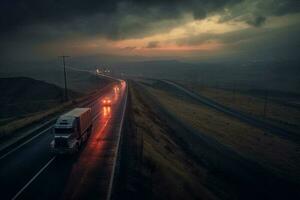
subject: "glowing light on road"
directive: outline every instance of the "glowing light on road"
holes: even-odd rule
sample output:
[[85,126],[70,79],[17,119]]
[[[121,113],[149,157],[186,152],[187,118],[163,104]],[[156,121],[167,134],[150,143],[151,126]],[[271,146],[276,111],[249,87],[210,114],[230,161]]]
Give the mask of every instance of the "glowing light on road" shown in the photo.
[[105,97],[105,98],[101,100],[102,105],[105,106],[110,106],[112,104],[112,100],[108,97]]
[[120,92],[120,88],[117,86],[115,86],[114,89],[114,93],[113,98],[115,102],[118,100]]
[[109,106],[105,106],[104,105],[103,110],[102,114],[103,112],[103,117],[106,118],[111,116],[111,107]]
[[[70,170],[70,175],[67,182],[63,196],[64,199],[85,199],[84,197],[90,194],[90,188],[85,186],[94,185],[96,179],[98,182],[98,178],[95,174],[99,173],[99,169],[108,169],[112,166],[110,160],[109,160],[107,164],[107,156],[106,152],[111,150],[115,150],[112,142],[107,140],[107,138],[113,136],[114,132],[114,127],[112,121],[117,114],[116,109],[122,106],[122,98],[124,94],[126,87],[126,83],[124,82],[118,86],[120,91],[115,96],[113,86],[109,92],[99,100],[98,110],[96,110],[100,116],[96,121],[94,125],[94,131],[86,146],[80,154],[78,158]],[[103,100],[107,100],[108,99],[113,103],[114,107],[105,105],[102,104]],[[117,96],[117,101],[114,100]]]
[[105,98],[102,102],[102,103],[107,104],[107,103],[111,103],[111,100],[106,100]]
[[117,85],[116,87],[115,85],[114,90],[115,93],[120,91],[120,89]]

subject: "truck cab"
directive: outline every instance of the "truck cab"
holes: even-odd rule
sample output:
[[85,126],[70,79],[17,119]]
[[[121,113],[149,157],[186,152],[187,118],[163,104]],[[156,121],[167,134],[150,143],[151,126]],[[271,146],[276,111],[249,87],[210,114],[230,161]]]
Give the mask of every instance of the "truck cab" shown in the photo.
[[75,150],[75,148],[79,148],[75,145],[79,146],[79,144],[77,144],[76,136],[78,136],[78,128],[76,125],[76,120],[74,117],[68,116],[63,116],[59,118],[56,123],[53,130],[54,134],[54,148],[66,151],[71,150],[69,149]]
[[64,153],[72,153],[78,151],[83,142],[87,139],[88,135],[91,133],[92,121],[91,116],[91,112],[90,108],[77,108],[59,117],[56,122],[53,129],[54,138],[51,143],[51,147],[55,153],[63,154]]

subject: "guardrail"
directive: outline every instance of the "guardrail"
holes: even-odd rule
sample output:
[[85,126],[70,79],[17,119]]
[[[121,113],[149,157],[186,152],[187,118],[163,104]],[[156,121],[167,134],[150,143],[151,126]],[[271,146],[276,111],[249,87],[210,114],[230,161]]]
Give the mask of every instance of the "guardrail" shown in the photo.
[[127,108],[128,87],[128,86],[126,83],[126,86],[125,97],[123,104],[122,116],[119,129],[118,132],[118,138],[116,150],[117,153],[115,157],[114,158],[112,171],[110,179],[109,184],[108,192],[106,200],[111,200],[115,184],[116,174],[118,173],[120,164],[120,157],[121,149],[120,147],[122,144],[123,139],[122,134],[124,123],[124,119],[126,114]]

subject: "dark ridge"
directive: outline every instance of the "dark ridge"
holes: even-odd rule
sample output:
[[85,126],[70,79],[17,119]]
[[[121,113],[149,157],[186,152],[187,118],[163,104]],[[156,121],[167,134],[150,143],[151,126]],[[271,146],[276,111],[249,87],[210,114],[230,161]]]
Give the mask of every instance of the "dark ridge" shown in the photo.
[[[0,89],[1,93],[0,100],[0,118],[18,117],[24,115],[48,109],[54,106],[61,104],[63,100],[64,90],[56,85],[26,77],[12,77],[10,78],[0,78]],[[80,96],[80,94],[69,90],[69,97],[74,98]]]

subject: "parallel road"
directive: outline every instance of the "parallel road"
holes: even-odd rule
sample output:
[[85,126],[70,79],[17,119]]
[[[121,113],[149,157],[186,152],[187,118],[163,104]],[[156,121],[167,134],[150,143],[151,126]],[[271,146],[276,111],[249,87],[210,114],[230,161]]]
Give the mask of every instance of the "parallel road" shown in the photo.
[[225,199],[232,199],[230,198],[231,193],[229,188],[234,188],[238,199],[244,199],[248,200],[259,199],[299,199],[300,194],[298,184],[279,176],[270,170],[248,158],[243,156],[229,147],[219,142],[203,132],[193,128],[185,122],[178,118],[178,116],[166,109],[159,100],[143,87],[143,85],[133,81],[133,87],[143,93],[142,98],[156,115],[163,121],[166,126],[171,128],[170,135],[175,138],[178,137],[180,142],[179,145],[183,145],[183,148],[187,149],[190,156],[203,167],[207,169],[208,174],[207,181],[212,180],[216,177],[216,180],[207,185],[213,191],[217,194],[221,191],[226,192],[220,195]]
[[262,121],[258,119],[245,114],[231,108],[225,106],[213,101],[212,100],[200,95],[193,92],[180,85],[173,82],[171,81],[163,80],[161,81],[176,89],[186,94],[191,97],[195,100],[203,104],[222,112],[238,119],[249,124],[262,129],[271,133],[279,136],[285,138],[291,138],[297,141],[300,141],[300,139],[298,135],[282,128],[274,125],[267,122]]
[[51,127],[39,132],[9,153],[4,155],[0,155],[0,185],[1,199],[99,199],[105,199],[109,197],[112,190],[120,140],[124,114],[126,109],[127,95],[127,87],[126,82],[122,82],[120,88],[120,93],[112,88],[103,96],[110,96],[113,100],[112,106],[102,106],[100,102],[102,97],[98,98],[88,105],[92,108],[93,116],[93,132],[87,142],[78,154],[67,156],[57,156],[52,153],[50,149],[50,143],[53,138]]

